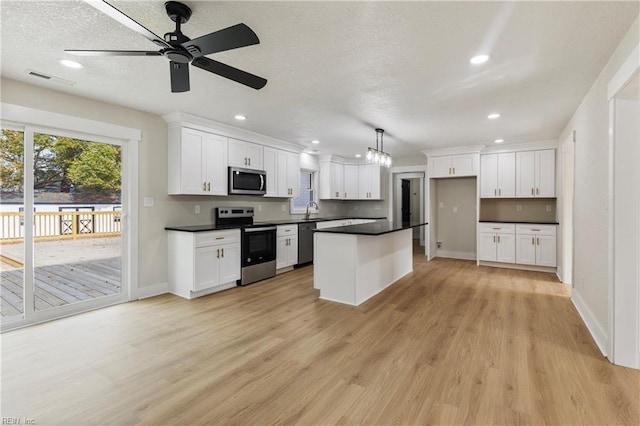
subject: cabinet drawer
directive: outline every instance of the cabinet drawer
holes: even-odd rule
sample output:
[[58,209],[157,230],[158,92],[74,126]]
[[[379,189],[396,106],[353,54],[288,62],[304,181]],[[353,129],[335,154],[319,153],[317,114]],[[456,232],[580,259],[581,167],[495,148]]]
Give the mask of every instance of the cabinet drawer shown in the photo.
[[480,223],[478,226],[478,232],[485,233],[498,233],[515,234],[516,230],[516,225],[507,223]]
[[285,236],[292,236],[296,235],[297,237],[298,230],[298,226],[299,225],[296,224],[292,225],[287,225],[277,226],[277,235],[278,237]]
[[195,234],[194,245],[196,248],[201,247],[224,244],[235,243],[240,241],[240,229],[236,230],[220,231],[203,232]]
[[516,230],[517,234],[545,235],[549,235],[553,236],[556,235],[556,231],[557,225],[549,225],[527,224],[520,224],[516,226]]

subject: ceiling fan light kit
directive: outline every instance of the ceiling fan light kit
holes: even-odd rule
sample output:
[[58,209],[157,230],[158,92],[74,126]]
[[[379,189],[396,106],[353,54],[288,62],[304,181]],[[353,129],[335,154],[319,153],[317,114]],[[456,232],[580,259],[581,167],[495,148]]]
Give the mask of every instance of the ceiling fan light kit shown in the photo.
[[383,144],[383,140],[384,130],[380,128],[376,128],[376,148],[368,147],[366,157],[367,162],[389,168],[392,163],[392,159],[389,153],[384,152]]
[[189,70],[188,65],[190,64],[201,69],[258,90],[266,86],[267,80],[252,74],[208,58],[205,55],[248,46],[261,43],[256,34],[246,25],[242,23],[193,39],[184,35],[181,30],[181,25],[185,23],[190,19],[192,12],[190,8],[182,3],[174,1],[166,1],[165,6],[166,13],[175,24],[175,31],[167,33],[161,38],[116,8],[105,1],[85,0],[87,3],[161,47],[160,51],[74,50],[65,50],[65,52],[81,56],[166,56],[170,61],[170,76],[172,93],[185,92],[190,90]]

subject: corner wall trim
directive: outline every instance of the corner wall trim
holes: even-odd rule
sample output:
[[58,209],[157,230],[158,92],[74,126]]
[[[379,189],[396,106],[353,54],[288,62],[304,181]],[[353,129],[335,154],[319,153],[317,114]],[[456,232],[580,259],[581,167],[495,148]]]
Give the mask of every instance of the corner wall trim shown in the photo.
[[594,340],[599,349],[603,355],[608,358],[609,356],[606,349],[607,347],[608,337],[605,330],[595,317],[593,313],[585,303],[574,287],[572,293],[571,300]]
[[134,300],[138,300],[152,297],[167,293],[169,293],[168,283],[161,283],[153,285],[142,287],[136,289],[136,297],[133,298]]

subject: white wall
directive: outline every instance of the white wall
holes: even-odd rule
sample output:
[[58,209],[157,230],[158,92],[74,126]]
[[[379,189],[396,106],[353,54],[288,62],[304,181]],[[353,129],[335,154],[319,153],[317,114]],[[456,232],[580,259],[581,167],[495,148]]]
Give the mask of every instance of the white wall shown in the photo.
[[[565,141],[576,129],[575,158],[575,168],[574,243],[575,247],[573,288],[573,298],[586,323],[601,349],[606,353],[609,325],[607,276],[608,248],[608,198],[608,120],[609,116],[607,86],[611,78],[637,45],[640,36],[638,19],[637,18],[614,52],[560,136],[558,141]],[[559,169],[557,176],[562,176],[562,150],[558,149],[558,163]],[[559,199],[558,206],[563,204]]]

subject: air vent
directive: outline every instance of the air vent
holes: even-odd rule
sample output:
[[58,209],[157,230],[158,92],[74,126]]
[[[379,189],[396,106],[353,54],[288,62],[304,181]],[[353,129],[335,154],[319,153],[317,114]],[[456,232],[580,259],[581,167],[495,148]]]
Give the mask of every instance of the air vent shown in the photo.
[[29,69],[27,68],[26,73],[31,76],[37,78],[65,85],[72,86],[76,84],[76,82],[64,79],[54,76],[46,74],[45,73]]

